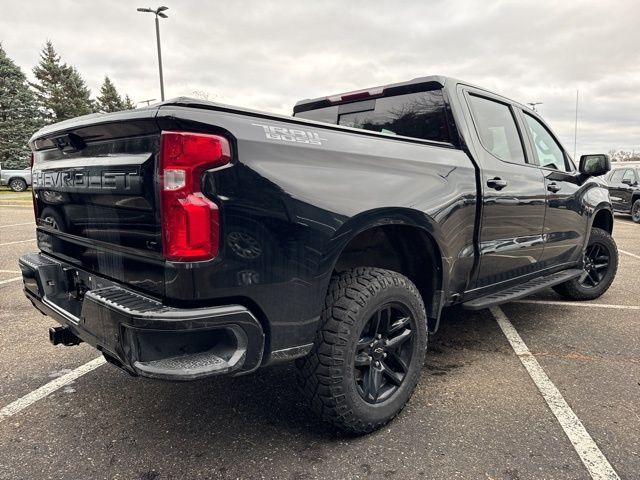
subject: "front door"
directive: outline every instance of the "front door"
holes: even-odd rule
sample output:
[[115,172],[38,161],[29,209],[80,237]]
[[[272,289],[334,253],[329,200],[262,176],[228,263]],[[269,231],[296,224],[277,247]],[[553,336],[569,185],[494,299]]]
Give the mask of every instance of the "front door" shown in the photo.
[[633,194],[636,190],[638,184],[636,178],[635,170],[630,168],[625,170],[622,178],[622,182],[620,190],[621,206],[621,210],[625,211],[626,214],[631,212]]
[[610,194],[610,197],[613,208],[617,211],[624,211],[623,194],[623,190],[624,184],[622,184],[622,179],[627,169],[616,169],[611,173],[607,182]]
[[520,111],[528,136],[541,171],[545,178],[545,185],[547,197],[547,207],[544,225],[544,250],[540,259],[541,267],[550,267],[575,262],[581,258],[588,226],[588,216],[584,214],[583,207],[580,196],[584,192],[581,188],[584,181],[562,147],[545,124],[529,112]]
[[538,261],[543,251],[542,235],[544,222],[546,194],[542,173],[534,163],[523,141],[522,126],[517,122],[512,105],[500,98],[479,91],[467,90],[466,97],[473,124],[477,133],[477,138],[473,138],[476,157],[481,167],[482,210],[479,243],[480,262],[475,288],[498,284],[536,271],[539,267]]

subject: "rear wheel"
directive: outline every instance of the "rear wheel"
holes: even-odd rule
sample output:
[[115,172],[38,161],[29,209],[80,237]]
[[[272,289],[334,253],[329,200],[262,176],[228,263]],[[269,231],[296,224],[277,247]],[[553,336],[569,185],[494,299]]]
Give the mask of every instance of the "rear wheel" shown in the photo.
[[376,268],[360,267],[346,272],[332,279],[321,320],[322,324],[317,334],[313,349],[308,356],[298,362],[302,388],[314,411],[322,418],[342,430],[358,434],[368,433],[383,426],[400,412],[412,394],[419,379],[427,346],[426,313],[420,294],[409,279],[395,272]]
[[559,285],[553,287],[556,292],[571,300],[591,300],[599,297],[606,292],[611,285],[616,275],[618,264],[618,252],[616,244],[612,237],[607,231],[597,228],[593,228],[586,249],[584,259],[584,271],[581,276]]
[[21,192],[27,189],[27,184],[25,180],[18,178],[16,179],[12,179],[9,183],[9,187],[15,192]]
[[637,223],[640,223],[640,199],[636,199],[633,204],[631,212],[632,220]]

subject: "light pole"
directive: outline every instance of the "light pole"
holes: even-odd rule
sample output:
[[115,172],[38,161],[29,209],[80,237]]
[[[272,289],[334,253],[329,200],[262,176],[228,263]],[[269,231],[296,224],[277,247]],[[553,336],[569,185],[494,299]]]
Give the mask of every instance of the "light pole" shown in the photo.
[[159,27],[159,21],[158,17],[167,18],[169,17],[163,12],[169,9],[165,6],[161,6],[154,10],[150,8],[137,8],[137,11],[151,13],[155,14],[155,25],[156,31],[157,47],[159,70],[160,85],[161,95],[161,101],[164,101],[165,97],[164,92],[163,73],[162,62],[161,49]]

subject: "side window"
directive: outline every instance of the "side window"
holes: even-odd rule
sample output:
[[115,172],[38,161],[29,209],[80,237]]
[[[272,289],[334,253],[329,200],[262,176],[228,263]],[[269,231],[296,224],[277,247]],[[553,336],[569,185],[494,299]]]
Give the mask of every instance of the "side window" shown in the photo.
[[526,163],[522,142],[510,107],[498,102],[474,95],[469,95],[469,99],[474,122],[481,141],[485,149],[501,160],[516,163]]
[[549,168],[562,171],[570,171],[564,152],[560,146],[543,124],[528,114],[525,113],[524,117],[532,138],[539,163],[541,167]]
[[626,169],[623,175],[622,179],[623,181],[628,180],[630,184],[634,184],[635,182],[635,176],[633,170],[629,169]]
[[609,179],[610,184],[611,183],[621,183],[622,178],[624,171],[625,170],[619,169],[613,171]]

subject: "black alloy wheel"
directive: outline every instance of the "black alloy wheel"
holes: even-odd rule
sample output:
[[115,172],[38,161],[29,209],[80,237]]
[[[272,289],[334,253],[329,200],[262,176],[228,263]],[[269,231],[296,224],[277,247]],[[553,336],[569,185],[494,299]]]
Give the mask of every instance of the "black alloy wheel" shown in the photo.
[[618,265],[618,250],[614,240],[608,231],[598,228],[592,228],[583,258],[583,270],[582,274],[566,282],[552,287],[557,293],[570,300],[592,300],[598,298],[608,290],[615,278]]
[[585,255],[584,262],[584,272],[579,279],[579,283],[586,288],[594,288],[601,284],[607,273],[610,263],[611,254],[609,251],[607,246],[599,242],[588,245]]
[[354,378],[359,393],[366,402],[374,404],[381,403],[391,397],[403,383],[410,366],[413,344],[413,323],[411,315],[403,305],[392,303],[383,306],[371,317],[365,326],[356,345],[356,354],[354,360]]

